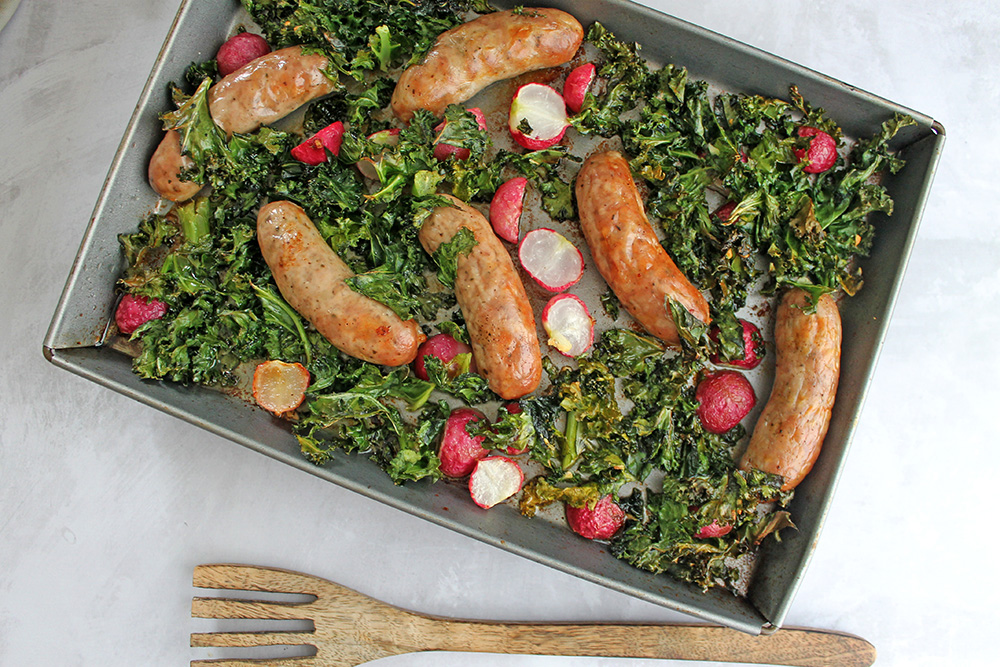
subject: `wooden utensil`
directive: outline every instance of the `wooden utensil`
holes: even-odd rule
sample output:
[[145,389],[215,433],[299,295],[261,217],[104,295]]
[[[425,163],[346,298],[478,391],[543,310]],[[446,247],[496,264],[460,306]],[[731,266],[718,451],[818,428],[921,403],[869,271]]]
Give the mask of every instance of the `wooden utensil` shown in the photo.
[[813,629],[782,629],[771,635],[756,637],[723,627],[704,625],[610,624],[588,623],[513,623],[458,620],[437,618],[396,608],[334,583],[313,576],[280,569],[241,565],[214,564],[195,567],[194,587],[216,589],[313,595],[315,601],[300,603],[195,597],[192,604],[192,617],[236,619],[311,620],[315,627],[310,631],[192,633],[192,647],[238,647],[292,645],[314,645],[316,656],[263,660],[195,660],[191,664],[218,667],[352,667],[387,656],[420,651],[446,651],[543,655],[651,658],[808,666],[869,667],[875,660],[875,649],[868,641],[852,635]]

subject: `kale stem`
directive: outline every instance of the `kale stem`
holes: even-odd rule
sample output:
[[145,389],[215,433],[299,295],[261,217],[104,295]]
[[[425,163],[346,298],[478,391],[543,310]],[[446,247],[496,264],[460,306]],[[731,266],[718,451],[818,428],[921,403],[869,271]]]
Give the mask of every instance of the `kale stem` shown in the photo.
[[562,466],[564,470],[569,469],[575,461],[578,455],[576,444],[578,430],[576,412],[568,412],[563,442],[562,453]]

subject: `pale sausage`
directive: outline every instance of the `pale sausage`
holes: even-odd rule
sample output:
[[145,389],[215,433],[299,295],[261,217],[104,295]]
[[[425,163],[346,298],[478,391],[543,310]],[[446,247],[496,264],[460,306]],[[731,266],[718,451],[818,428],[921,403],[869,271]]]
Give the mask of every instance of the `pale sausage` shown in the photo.
[[826,294],[819,299],[815,313],[810,314],[805,311],[810,296],[802,289],[791,289],[783,297],[777,311],[775,328],[776,370],[771,394],[756,425],[750,442],[740,462],[740,468],[747,469],[753,468],[784,477],[783,491],[798,485],[811,469],[819,454],[828,429],[839,379],[842,329],[838,308],[833,298]]
[[352,290],[344,280],[355,275],[325,241],[304,211],[293,202],[279,201],[264,205],[258,213],[257,234],[261,252],[273,275],[280,292],[287,302],[337,348],[349,355],[376,364],[397,366],[409,363],[415,358],[418,346],[425,338],[415,320],[403,320],[388,307]]
[[455,198],[449,197],[456,205],[437,207],[424,223],[419,233],[420,242],[426,251],[432,255],[443,243],[449,242],[464,226],[474,234],[477,244],[468,254],[458,255],[455,295],[465,319],[476,364],[492,390],[503,398],[509,400],[524,396],[538,387],[542,371],[541,356],[534,318],[525,290],[508,252],[496,236],[486,218],[475,209]]

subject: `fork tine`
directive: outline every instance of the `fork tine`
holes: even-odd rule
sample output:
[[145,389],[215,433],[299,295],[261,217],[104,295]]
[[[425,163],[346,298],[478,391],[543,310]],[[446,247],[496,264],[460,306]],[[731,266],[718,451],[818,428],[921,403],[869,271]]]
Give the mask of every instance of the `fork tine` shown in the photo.
[[309,611],[310,603],[293,603],[230,599],[226,598],[213,598],[195,597],[192,601],[192,617],[201,618],[224,619],[304,620],[314,620],[314,614]]
[[194,567],[193,583],[195,587],[203,588],[309,594],[315,595],[317,590],[323,584],[317,578],[307,575],[275,568],[268,568],[231,564],[207,564]]
[[251,647],[287,645],[291,646],[302,645],[312,645],[316,637],[312,631],[272,631],[268,632],[229,632],[191,633],[191,647]]

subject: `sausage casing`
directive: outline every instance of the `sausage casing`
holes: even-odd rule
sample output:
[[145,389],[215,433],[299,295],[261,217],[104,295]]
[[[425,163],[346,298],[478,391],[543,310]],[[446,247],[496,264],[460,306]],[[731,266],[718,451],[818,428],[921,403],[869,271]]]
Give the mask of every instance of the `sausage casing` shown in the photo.
[[180,202],[188,200],[200,191],[203,186],[195,182],[182,180],[179,175],[183,171],[195,166],[194,161],[182,154],[180,133],[175,130],[168,130],[159,144],[150,161],[148,168],[148,177],[151,187],[162,197],[171,201]]
[[303,54],[301,46],[292,46],[272,52],[254,60],[221,80],[210,89],[208,95],[209,110],[213,120],[227,135],[250,132],[281,119],[313,99],[329,94],[338,85],[323,72],[329,63],[326,57],[318,54]]
[[752,468],[780,475],[784,478],[783,490],[796,487],[811,469],[819,454],[829,425],[839,379],[842,329],[838,308],[832,297],[824,294],[819,300],[814,314],[805,313],[810,295],[800,289],[791,289],[783,297],[777,311],[775,328],[776,364],[774,384],[769,398],[759,418],[747,449],[741,458],[740,467],[744,469]]
[[416,109],[427,109],[437,116],[442,115],[447,105],[464,102],[489,84],[535,70],[564,64],[573,58],[583,40],[583,29],[579,22],[568,13],[548,8],[525,8],[519,12],[509,11],[490,13],[455,27],[441,34],[422,62],[406,69],[401,76],[393,93],[391,105],[396,116],[407,123]]
[[[209,89],[208,100],[210,115],[217,126],[227,134],[251,132],[280,119],[312,100],[332,92],[337,85],[322,72],[329,62],[323,55],[303,54],[301,47],[293,46],[273,52],[256,59],[221,80]],[[179,178],[178,174],[194,163],[180,153],[179,134],[174,131],[168,131],[153,155],[149,165],[149,179],[151,187],[161,196],[175,202],[184,201],[198,192],[202,186]]]
[[277,201],[263,206],[258,213],[257,234],[263,257],[270,268],[280,292],[287,302],[337,348],[347,354],[372,363],[393,366],[407,364],[415,358],[418,346],[425,338],[415,320],[403,320],[388,307],[352,290],[344,280],[355,275],[325,241],[307,215],[299,206],[287,201]]
[[533,314],[523,285],[507,250],[495,235],[487,219],[475,209],[455,198],[451,198],[457,208],[446,206],[436,208],[424,223],[419,233],[420,242],[428,253],[433,254],[439,246],[451,240],[464,226],[475,235],[477,244],[468,254],[458,255],[455,288],[456,298],[465,319],[476,364],[492,390],[506,400],[515,399],[533,391],[540,382],[542,370],[540,349]]
[[668,297],[677,301],[702,322],[710,322],[708,304],[701,292],[686,278],[660,243],[647,217],[627,161],[619,152],[609,151],[590,155],[582,166],[575,185],[580,225],[598,270],[624,307],[647,331],[669,344],[679,345],[680,338],[669,308]]

